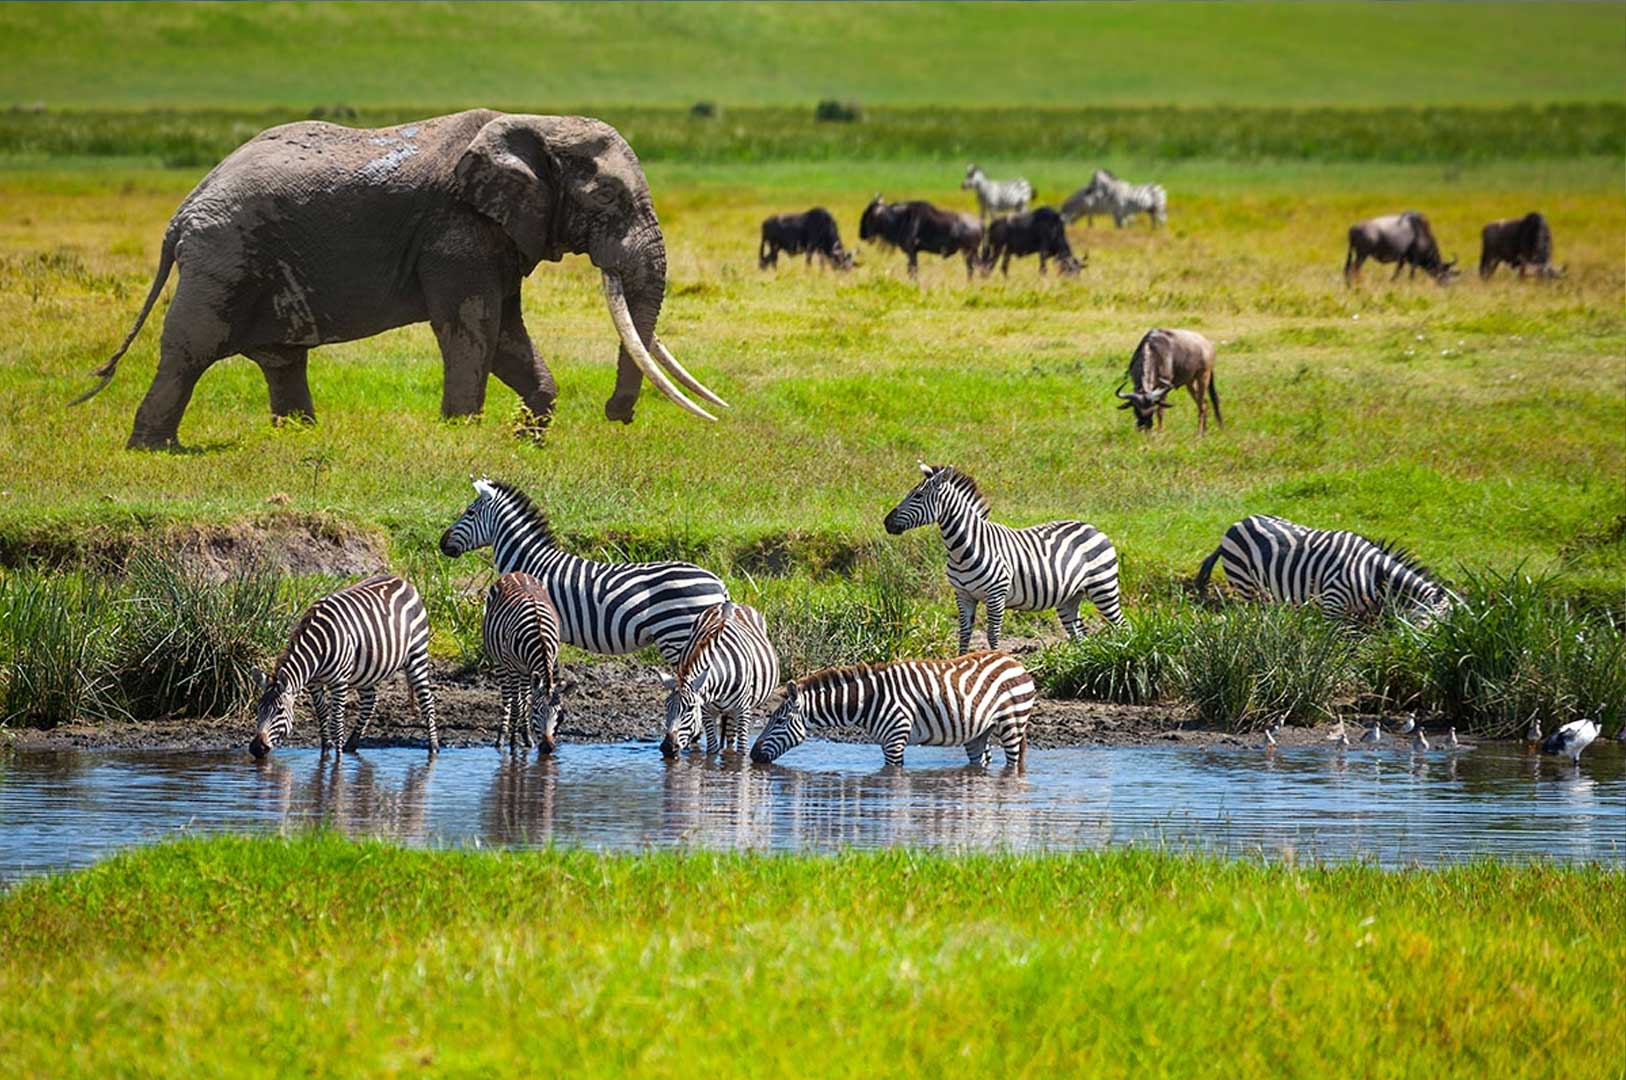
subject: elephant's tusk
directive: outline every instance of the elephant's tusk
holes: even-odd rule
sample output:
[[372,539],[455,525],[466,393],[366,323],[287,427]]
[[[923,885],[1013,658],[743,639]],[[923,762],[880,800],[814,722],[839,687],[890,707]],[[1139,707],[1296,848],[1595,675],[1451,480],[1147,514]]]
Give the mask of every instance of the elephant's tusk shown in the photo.
[[619,275],[607,270],[602,272],[603,284],[611,316],[624,347],[635,363],[657,388],[675,403],[696,415],[713,422],[717,418],[685,396],[655,363],[643,345],[632,319]]
[[712,403],[724,408],[730,408],[729,404],[714,393],[683,368],[657,336],[654,340],[654,355],[672,374],[680,383]]

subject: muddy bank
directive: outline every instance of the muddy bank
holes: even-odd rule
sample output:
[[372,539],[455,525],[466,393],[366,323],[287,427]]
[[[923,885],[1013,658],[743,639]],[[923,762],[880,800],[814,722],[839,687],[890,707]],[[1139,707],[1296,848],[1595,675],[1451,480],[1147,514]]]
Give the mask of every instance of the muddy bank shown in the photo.
[[[1264,737],[1210,730],[1197,726],[1186,708],[1174,706],[1127,706],[1040,697],[1030,729],[1030,745],[1040,748],[1098,745],[1141,745],[1160,742],[1221,746],[1257,746]],[[659,741],[665,695],[654,667],[620,661],[564,665],[567,709],[559,727],[561,742]],[[68,725],[48,730],[16,729],[0,731],[0,742],[24,749],[220,749],[246,745],[252,733],[251,716],[222,719],[135,722],[101,725]],[[437,705],[442,745],[452,747],[485,745],[494,741],[500,717],[497,682],[483,675],[462,676],[446,669],[437,673]],[[404,680],[396,679],[381,689],[379,709],[362,746],[424,745],[425,733],[413,710]],[[290,746],[317,746],[319,737],[306,700],[302,699]],[[1331,726],[1289,729],[1276,736],[1282,745],[1324,744]],[[862,740],[858,732],[835,732],[827,736],[840,741]],[[1352,742],[1360,734],[1350,717]]]

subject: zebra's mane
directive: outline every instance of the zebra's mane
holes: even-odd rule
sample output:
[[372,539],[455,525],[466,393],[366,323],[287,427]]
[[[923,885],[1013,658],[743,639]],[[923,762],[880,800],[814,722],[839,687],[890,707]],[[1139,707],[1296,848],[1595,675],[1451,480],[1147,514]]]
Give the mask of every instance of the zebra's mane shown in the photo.
[[1380,554],[1421,578],[1429,584],[1438,587],[1440,583],[1438,577],[1409,549],[1403,546],[1396,539],[1376,540],[1367,540],[1377,548]]
[[276,687],[295,646],[314,619],[317,611],[317,605],[313,604],[304,611],[297,621],[289,635],[287,643],[275,662],[270,681],[271,687]]
[[946,465],[932,466],[934,476],[942,475],[944,484],[964,496],[982,518],[988,519],[991,507],[981,492],[974,478],[952,466]]
[[481,480],[482,484],[489,486],[506,505],[512,508],[513,513],[532,527],[531,534],[549,548],[557,546],[556,538],[546,514],[523,492],[516,487],[503,481]]
[[725,601],[716,624],[710,628],[686,650],[674,674],[674,678],[680,682],[686,682],[691,674],[696,663],[728,626],[736,611],[735,605],[729,601]]

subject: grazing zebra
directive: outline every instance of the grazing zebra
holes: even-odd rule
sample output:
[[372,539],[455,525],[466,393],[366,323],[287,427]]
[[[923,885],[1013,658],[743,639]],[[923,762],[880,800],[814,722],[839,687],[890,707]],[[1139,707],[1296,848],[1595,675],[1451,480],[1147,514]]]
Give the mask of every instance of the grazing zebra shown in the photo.
[[984,221],[991,215],[1012,212],[1021,213],[1035,196],[1035,189],[1026,179],[1021,177],[998,181],[988,178],[978,166],[969,164],[961,186],[962,190],[973,189],[976,193],[981,217]]
[[1166,191],[1157,183],[1135,184],[1121,180],[1105,169],[1098,169],[1087,186],[1074,193],[1063,205],[1061,212],[1064,220],[1070,223],[1082,214],[1090,225],[1096,212],[1110,213],[1118,228],[1137,213],[1146,213],[1154,226],[1166,223]]
[[882,747],[887,766],[902,766],[905,745],[964,746],[971,765],[989,764],[991,736],[1001,744],[1007,766],[1020,763],[1025,754],[1027,727],[1036,693],[1034,681],[1018,660],[1004,652],[984,651],[948,660],[908,660],[825,669],[786,685],[784,698],[751,749],[752,761],[769,763],[806,740],[809,727],[858,726]]
[[1276,517],[1255,514],[1230,526],[1218,547],[1202,564],[1195,583],[1200,596],[1205,591],[1216,561],[1222,560],[1227,579],[1244,599],[1272,599],[1295,604],[1318,602],[1326,616],[1355,620],[1374,615],[1393,604],[1406,608],[1426,623],[1453,599],[1409,553],[1392,545],[1380,545],[1352,532],[1311,529]]
[[676,665],[696,619],[703,610],[729,599],[726,588],[717,576],[691,564],[679,562],[603,563],[578,557],[558,548],[547,518],[522,492],[507,484],[483,479],[473,482],[478,497],[444,533],[439,546],[451,558],[490,544],[499,574],[523,571],[541,579],[559,616],[561,641],[586,650],[606,654],[625,654],[655,644],[667,662]]
[[1087,597],[1108,622],[1122,622],[1116,552],[1108,538],[1087,523],[1058,521],[1017,529],[988,521],[989,506],[971,477],[950,466],[920,464],[924,477],[883,520],[886,530],[893,535],[936,521],[948,551],[947,577],[956,594],[960,624],[959,649],[964,654],[969,648],[978,601],[986,603],[988,647],[997,648],[1005,610],[1056,610],[1070,639],[1081,636],[1080,603]]
[[759,612],[747,605],[726,602],[705,610],[695,622],[674,675],[661,674],[663,684],[670,692],[665,704],[666,728],[660,750],[669,757],[678,755],[704,731],[707,755],[729,746],[744,753],[754,714],[779,683],[779,658],[767,636],[765,620]]
[[[298,620],[268,682],[257,673],[264,690],[256,708],[257,731],[250,745],[251,754],[260,759],[287,737],[292,728],[294,699],[300,691],[309,688],[319,723],[322,751],[339,748],[353,752],[364,734],[376,706],[378,683],[404,668],[420,715],[427,727],[430,755],[439,752],[435,703],[429,675],[428,627],[424,604],[416,588],[398,576],[376,575],[317,600]],[[351,688],[360,692],[357,725],[346,741],[344,726],[345,697]]]
[[488,591],[482,633],[484,649],[500,678],[502,717],[496,745],[499,752],[506,740],[512,753],[521,743],[528,750],[533,744],[533,731],[540,731],[541,753],[550,754],[557,748],[556,731],[561,712],[561,697],[557,674],[557,658],[560,642],[559,617],[542,582],[528,573],[514,572],[502,575]]

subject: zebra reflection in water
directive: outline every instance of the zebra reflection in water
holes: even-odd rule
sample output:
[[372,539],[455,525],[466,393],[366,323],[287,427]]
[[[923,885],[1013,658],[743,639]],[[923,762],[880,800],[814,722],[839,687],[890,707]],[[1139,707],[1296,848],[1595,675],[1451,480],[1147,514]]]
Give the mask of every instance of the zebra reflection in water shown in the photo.
[[553,840],[557,809],[559,761],[554,756],[543,756],[536,759],[508,756],[501,761],[481,805],[480,817],[482,835],[491,842],[545,845]]
[[664,839],[709,847],[764,849],[770,846],[775,802],[768,773],[741,755],[726,755],[719,759],[692,755],[663,759],[661,828]]
[[300,767],[267,759],[257,766],[266,783],[275,812],[286,827],[324,826],[353,837],[379,837],[410,844],[420,844],[427,838],[428,785],[433,773],[434,759],[409,765],[397,781],[383,775],[370,760],[334,758],[314,762],[300,781]]

